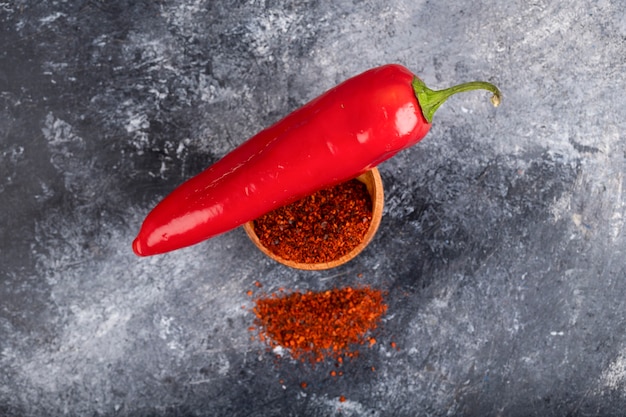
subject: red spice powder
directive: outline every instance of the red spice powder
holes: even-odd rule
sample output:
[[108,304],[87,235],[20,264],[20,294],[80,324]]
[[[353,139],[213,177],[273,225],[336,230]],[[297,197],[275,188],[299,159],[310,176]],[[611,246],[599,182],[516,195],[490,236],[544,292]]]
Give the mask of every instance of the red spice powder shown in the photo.
[[293,203],[270,212],[254,221],[254,230],[262,244],[272,252],[284,259],[304,263],[319,263],[333,261],[348,253],[360,244],[368,230],[372,219],[372,202],[366,186],[360,181],[354,179],[330,188],[324,189]]
[[319,292],[309,291],[305,293],[295,292],[288,294],[272,295],[266,298],[256,299],[253,311],[256,315],[255,324],[260,332],[260,339],[269,343],[271,347],[281,346],[289,350],[293,358],[301,360],[310,360],[317,363],[327,358],[333,358],[341,362],[343,356],[352,357],[358,355],[355,347],[366,343],[370,346],[373,339],[366,337],[368,333],[376,328],[387,308],[381,291],[366,287],[356,289],[350,287]]

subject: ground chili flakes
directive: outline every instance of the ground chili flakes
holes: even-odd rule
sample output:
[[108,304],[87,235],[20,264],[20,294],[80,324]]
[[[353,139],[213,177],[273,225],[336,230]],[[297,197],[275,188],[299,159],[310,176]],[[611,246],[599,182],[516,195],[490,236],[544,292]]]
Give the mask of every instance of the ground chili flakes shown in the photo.
[[262,244],[269,250],[284,259],[304,263],[319,263],[333,261],[348,253],[362,241],[369,228],[372,218],[372,201],[364,183],[354,179],[330,188],[324,189],[293,203],[270,212],[254,221],[254,230]]
[[260,333],[260,339],[267,342],[272,347],[280,346],[289,350],[293,358],[301,360],[309,360],[319,362],[329,357],[342,361],[343,356],[352,357],[357,356],[358,351],[354,350],[355,346],[366,343],[371,346],[370,338],[366,337],[367,333],[376,328],[387,307],[384,301],[382,292],[368,287],[349,288],[335,289],[318,292],[308,291],[304,293],[296,292],[288,294],[273,295],[255,300],[253,311],[256,316],[255,323]]

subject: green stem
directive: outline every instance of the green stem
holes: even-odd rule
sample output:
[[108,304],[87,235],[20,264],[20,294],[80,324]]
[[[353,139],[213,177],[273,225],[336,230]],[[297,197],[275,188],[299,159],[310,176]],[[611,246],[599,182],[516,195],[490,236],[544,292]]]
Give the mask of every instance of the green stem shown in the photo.
[[412,82],[412,86],[416,95],[424,116],[429,123],[432,123],[433,116],[437,109],[451,96],[457,93],[481,89],[487,90],[493,93],[491,100],[492,104],[497,107],[500,103],[501,99],[501,94],[497,87],[487,82],[478,81],[465,83],[442,90],[433,90],[427,87],[419,78],[415,77]]

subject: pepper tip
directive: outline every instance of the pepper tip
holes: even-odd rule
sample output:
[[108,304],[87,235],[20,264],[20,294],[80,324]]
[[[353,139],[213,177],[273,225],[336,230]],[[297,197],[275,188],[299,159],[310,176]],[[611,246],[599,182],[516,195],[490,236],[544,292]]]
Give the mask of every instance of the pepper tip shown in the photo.
[[137,238],[133,241],[132,246],[132,248],[134,253],[139,256],[143,256],[145,255],[143,252],[141,243],[139,240],[139,238]]

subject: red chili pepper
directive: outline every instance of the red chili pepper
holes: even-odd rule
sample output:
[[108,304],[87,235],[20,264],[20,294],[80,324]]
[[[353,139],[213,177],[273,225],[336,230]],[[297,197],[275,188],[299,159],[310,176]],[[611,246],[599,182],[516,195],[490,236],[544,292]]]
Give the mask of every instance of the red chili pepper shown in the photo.
[[163,200],[148,214],[132,247],[136,255],[147,256],[166,252],[192,245],[237,227],[274,209],[290,203],[322,189],[354,178],[421,140],[430,129],[433,114],[446,99],[457,92],[484,89],[493,92],[492,103],[498,106],[501,94],[494,85],[484,82],[473,82],[438,91],[432,90],[407,69],[399,65],[387,65],[369,70],[338,85],[254,136],[201,173],[182,184]]

